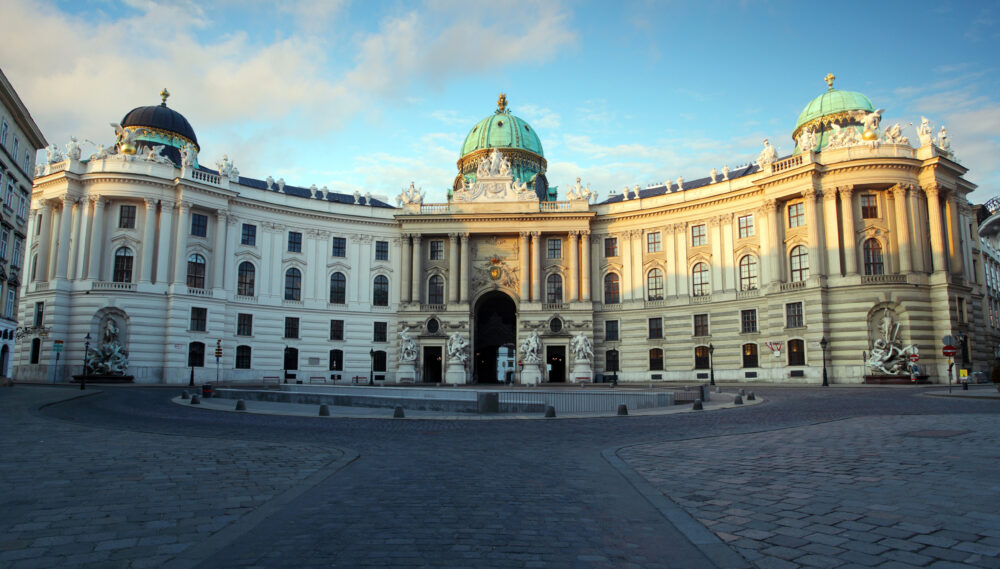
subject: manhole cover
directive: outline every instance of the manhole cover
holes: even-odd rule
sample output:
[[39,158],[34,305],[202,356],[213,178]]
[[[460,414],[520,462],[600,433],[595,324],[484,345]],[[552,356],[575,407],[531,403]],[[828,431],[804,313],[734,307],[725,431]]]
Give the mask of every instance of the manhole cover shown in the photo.
[[971,432],[967,430],[921,430],[905,433],[904,436],[932,438],[944,438],[956,436]]

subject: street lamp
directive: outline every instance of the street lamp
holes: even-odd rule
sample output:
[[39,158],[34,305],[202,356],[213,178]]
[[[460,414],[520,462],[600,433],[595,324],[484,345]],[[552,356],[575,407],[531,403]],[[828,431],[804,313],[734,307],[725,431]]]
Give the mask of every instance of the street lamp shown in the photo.
[[828,342],[824,335],[821,339],[819,343],[823,353],[823,386],[829,386],[827,371],[826,360],[826,354],[828,346]]
[[284,347],[283,355],[282,359],[283,363],[282,370],[283,368],[283,383],[287,385],[288,381],[287,364],[288,347],[286,344]]
[[80,386],[81,391],[86,389],[86,377],[88,372],[87,367],[87,358],[89,354],[89,345],[91,337],[89,331],[85,338],[85,348],[83,360],[83,370],[81,375]]
[[710,356],[710,385],[716,385],[714,377],[714,356],[713,358],[714,351],[714,347],[711,343],[708,347],[708,351]]
[[373,374],[374,360],[375,352],[373,348],[370,351],[370,373],[369,386],[373,386]]

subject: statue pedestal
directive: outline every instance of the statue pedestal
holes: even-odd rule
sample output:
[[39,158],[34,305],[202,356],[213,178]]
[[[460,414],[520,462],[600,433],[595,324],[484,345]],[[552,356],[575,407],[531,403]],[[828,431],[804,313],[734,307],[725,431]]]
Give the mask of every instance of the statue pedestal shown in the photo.
[[593,382],[593,371],[591,363],[588,358],[574,360],[571,378],[571,382],[576,383],[589,382]]
[[449,385],[460,385],[465,384],[467,380],[464,362],[458,359],[449,359],[447,363],[445,377],[445,383]]
[[541,362],[537,363],[526,363],[524,364],[521,372],[520,383],[524,385],[539,385],[542,380]]
[[400,361],[397,368],[396,381],[399,383],[412,383],[416,382],[417,375],[416,372],[416,366],[414,361]]

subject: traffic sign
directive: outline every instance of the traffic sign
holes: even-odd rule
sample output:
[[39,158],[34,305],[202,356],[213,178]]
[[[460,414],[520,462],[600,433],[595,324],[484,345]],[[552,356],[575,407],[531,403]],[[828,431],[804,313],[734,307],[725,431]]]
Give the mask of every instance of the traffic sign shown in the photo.
[[919,355],[917,354],[910,354],[909,357],[909,361],[913,362],[917,362],[919,359]]
[[942,349],[942,355],[946,357],[954,357],[957,353],[957,348],[952,345],[945,345]]
[[53,345],[53,349],[54,353],[60,353],[63,349],[64,345],[64,341],[62,340],[54,340]]
[[950,335],[946,335],[942,337],[942,343],[945,345],[952,345],[955,343],[955,339]]

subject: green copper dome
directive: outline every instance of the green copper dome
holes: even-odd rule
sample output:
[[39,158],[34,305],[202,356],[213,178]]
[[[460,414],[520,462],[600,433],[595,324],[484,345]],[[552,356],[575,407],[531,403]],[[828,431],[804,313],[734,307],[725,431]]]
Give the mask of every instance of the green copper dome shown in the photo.
[[535,131],[526,121],[512,114],[506,109],[495,113],[478,122],[469,133],[463,144],[460,155],[465,156],[478,150],[489,148],[509,148],[525,150],[536,154],[540,156],[544,156],[541,143]]
[[875,110],[870,100],[862,93],[832,89],[811,101],[801,113],[796,124],[795,129],[814,119],[824,116],[846,111],[861,110],[871,112]]

